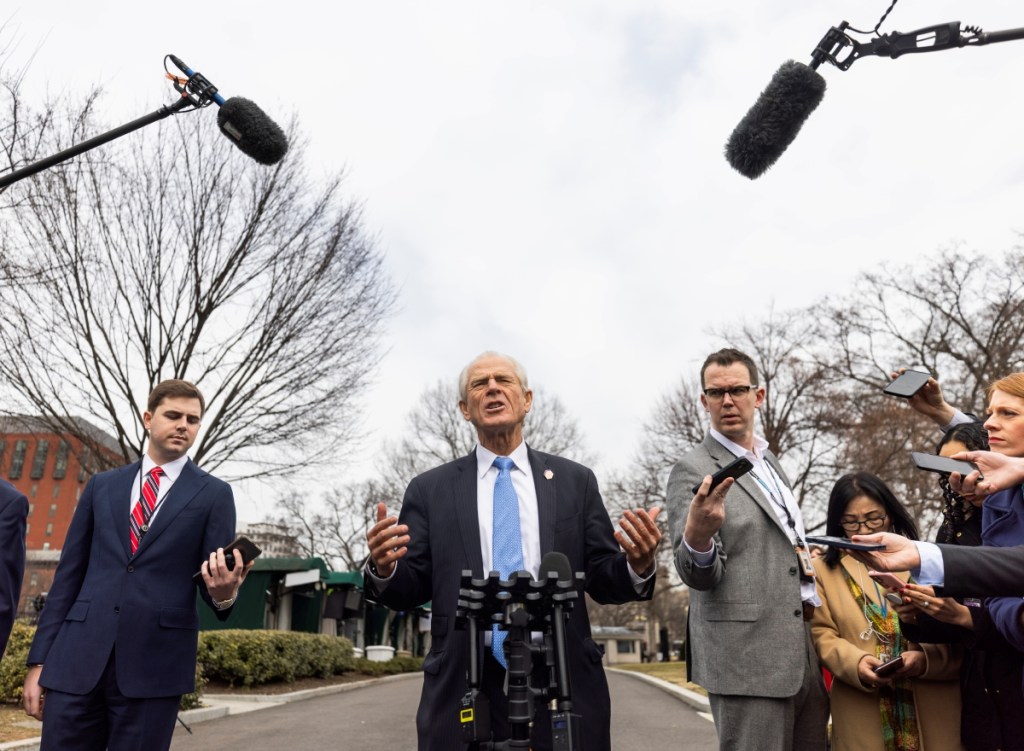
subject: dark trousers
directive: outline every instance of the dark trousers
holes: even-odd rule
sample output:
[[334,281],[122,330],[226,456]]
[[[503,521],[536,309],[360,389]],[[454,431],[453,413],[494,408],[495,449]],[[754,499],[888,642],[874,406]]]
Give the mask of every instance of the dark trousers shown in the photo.
[[43,725],[40,751],[164,751],[169,750],[181,696],[138,699],[125,697],[117,686],[114,651],[96,687],[86,694],[80,696],[47,689],[44,702]]

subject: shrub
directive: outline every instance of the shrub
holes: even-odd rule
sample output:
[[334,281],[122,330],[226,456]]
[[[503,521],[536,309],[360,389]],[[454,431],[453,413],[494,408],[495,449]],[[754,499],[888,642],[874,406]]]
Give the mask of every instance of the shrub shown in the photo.
[[359,673],[375,677],[379,676],[420,671],[423,661],[422,657],[398,656],[387,661],[379,662],[360,657],[356,662],[355,670]]
[[195,679],[195,690],[181,697],[179,705],[179,711],[184,711],[197,708],[201,705],[201,695],[207,682],[201,663],[197,661]]
[[327,677],[355,669],[352,645],[347,638],[328,635],[291,632],[235,629],[204,632],[200,633],[199,660],[208,679],[248,687],[277,681],[288,682],[307,677]]
[[35,633],[35,627],[16,620],[13,626],[10,638],[6,650],[0,663],[0,696],[4,702],[21,704],[23,687],[27,671],[26,663],[30,646]]

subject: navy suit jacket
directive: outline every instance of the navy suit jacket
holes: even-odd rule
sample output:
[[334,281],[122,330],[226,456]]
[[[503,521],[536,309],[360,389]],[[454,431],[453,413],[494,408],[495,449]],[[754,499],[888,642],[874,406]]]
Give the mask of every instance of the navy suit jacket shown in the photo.
[[17,613],[24,572],[25,556],[26,518],[28,511],[28,503],[26,497],[13,486],[5,481],[0,480],[0,655],[4,651]]
[[[119,690],[126,696],[134,698],[168,697],[193,691],[198,635],[196,587],[192,577],[210,552],[229,543],[234,535],[235,511],[231,486],[203,471],[189,460],[165,497],[152,524],[134,555],[130,552],[129,517],[133,482],[140,468],[139,462],[91,477],[76,507],[51,589],[39,621],[27,662],[45,664],[39,681],[44,688],[82,695],[95,688],[114,649]],[[230,609],[217,612],[224,619]]]
[[[477,507],[477,463],[475,453],[417,476],[406,490],[399,522],[409,526],[409,548],[384,590],[378,592],[372,579],[367,577],[368,595],[395,610],[409,609],[432,600],[431,649],[423,663],[424,683],[417,719],[420,751],[450,751],[464,746],[459,725],[459,702],[467,689],[468,631],[454,631],[461,572],[470,569],[475,577],[484,577]],[[613,528],[591,470],[574,462],[530,449],[528,454],[537,494],[541,555],[554,551],[565,553],[574,572],[585,572],[585,591],[599,603],[619,603],[651,597],[653,578],[640,596],[634,588],[625,557],[614,538]],[[574,710],[583,715],[584,747],[591,751],[610,750],[610,701],[599,649],[593,641],[585,601],[581,595],[569,616],[566,638]],[[537,724],[551,723],[543,707],[536,716]],[[490,697],[492,711],[505,705],[502,697]]]

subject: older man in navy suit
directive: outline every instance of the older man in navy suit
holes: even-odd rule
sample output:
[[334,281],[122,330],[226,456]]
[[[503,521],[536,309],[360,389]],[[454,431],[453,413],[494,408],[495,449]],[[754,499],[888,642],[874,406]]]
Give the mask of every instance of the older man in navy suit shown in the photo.
[[[627,511],[615,533],[591,471],[571,461],[531,449],[523,441],[523,422],[533,403],[525,372],[513,358],[488,351],[474,360],[461,374],[459,409],[476,428],[479,444],[472,454],[416,477],[407,488],[400,517],[388,516],[383,504],[378,505],[378,521],[367,534],[371,553],[367,566],[367,590],[372,597],[394,609],[407,609],[432,600],[431,649],[423,663],[424,685],[416,721],[420,751],[449,751],[463,747],[458,707],[467,687],[467,633],[454,631],[461,571],[470,569],[476,577],[506,567],[499,562],[512,554],[512,570],[526,570],[537,577],[542,556],[553,551],[565,553],[573,570],[585,572],[585,590],[599,603],[618,603],[650,597],[656,568],[655,553],[661,536],[655,522],[659,509]],[[583,747],[590,751],[610,750],[610,701],[599,650],[592,639],[586,607],[581,599],[569,617],[566,638],[574,706],[582,716]],[[500,634],[484,659],[481,688],[489,700],[495,742],[509,738],[508,705],[503,689],[506,676]],[[533,720],[531,749],[551,749],[551,721],[546,707],[539,707]]]
[[235,511],[231,486],[199,469],[186,455],[197,436],[205,406],[201,393],[187,381],[172,380],[159,383],[150,395],[142,421],[150,436],[147,451],[140,462],[93,476],[88,483],[75,510],[55,576],[28,658],[30,667],[24,689],[25,712],[44,721],[40,751],[156,751],[169,748],[180,696],[193,690],[199,625],[192,574],[201,569],[205,583],[202,597],[226,619],[248,567],[227,568],[223,547],[234,538]]
[[26,518],[28,511],[28,503],[26,497],[12,485],[4,480],[0,480],[0,655],[2,655],[8,640],[18,608],[25,563]]

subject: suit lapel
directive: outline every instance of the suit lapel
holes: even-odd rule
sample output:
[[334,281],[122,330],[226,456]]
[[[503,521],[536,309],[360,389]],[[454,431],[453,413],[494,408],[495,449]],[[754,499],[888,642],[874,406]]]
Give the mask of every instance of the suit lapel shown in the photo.
[[[766,514],[771,521],[790,539],[790,533],[783,525],[776,512],[771,501],[760,488],[751,471],[738,479],[736,483]],[[724,466],[736,458],[733,454],[709,434],[705,440],[705,445],[719,468]],[[726,502],[726,513],[728,513],[728,496]],[[780,477],[785,480],[785,475],[780,473]]]
[[112,528],[119,539],[127,558],[131,556],[130,542],[129,519],[132,507],[136,499],[132,499],[132,486],[135,478],[138,474],[141,466],[141,462],[136,462],[116,470],[111,476],[109,488],[104,492],[113,523]]
[[455,463],[455,472],[452,482],[452,490],[455,514],[469,567],[474,576],[484,576],[480,538],[480,530],[477,497],[477,460],[475,450]]
[[548,466],[546,457],[528,447],[528,455],[536,493],[538,508],[538,519],[541,557],[553,551],[556,513],[557,509],[557,478]]
[[135,555],[139,555],[152,544],[171,524],[176,516],[194,499],[206,482],[205,477],[189,459],[158,508],[159,511],[149,530],[144,536]]

